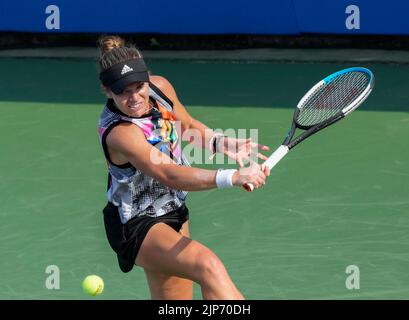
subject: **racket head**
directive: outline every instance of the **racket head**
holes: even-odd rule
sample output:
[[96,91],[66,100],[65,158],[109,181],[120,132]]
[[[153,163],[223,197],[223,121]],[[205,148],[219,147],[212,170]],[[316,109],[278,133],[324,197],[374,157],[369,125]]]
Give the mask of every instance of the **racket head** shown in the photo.
[[369,69],[361,67],[354,67],[338,71],[328,76],[319,82],[308,91],[298,103],[294,116],[294,122],[296,126],[302,129],[307,129],[325,122],[332,118],[343,114],[344,117],[357,108],[370,94],[374,86],[374,75]]

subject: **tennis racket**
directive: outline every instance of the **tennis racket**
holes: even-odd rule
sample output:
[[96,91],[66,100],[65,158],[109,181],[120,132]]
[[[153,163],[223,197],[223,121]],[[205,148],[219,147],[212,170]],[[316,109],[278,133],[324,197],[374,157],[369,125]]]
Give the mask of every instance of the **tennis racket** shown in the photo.
[[[289,131],[282,145],[278,147],[263,164],[271,169],[293,148],[301,142],[316,133],[342,119],[349,114],[365,101],[371,92],[374,86],[374,75],[370,70],[360,67],[355,67],[342,70],[330,75],[319,82],[309,90],[299,102],[295,110],[292,123]],[[242,186],[248,191],[252,191],[255,187],[251,184],[246,184]],[[297,128],[304,131],[293,139],[295,132]]]

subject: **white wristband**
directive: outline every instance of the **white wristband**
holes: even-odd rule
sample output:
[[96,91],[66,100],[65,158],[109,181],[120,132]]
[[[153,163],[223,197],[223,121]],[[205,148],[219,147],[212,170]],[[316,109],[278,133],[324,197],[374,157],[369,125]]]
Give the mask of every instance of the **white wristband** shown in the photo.
[[233,187],[232,178],[234,174],[237,170],[235,169],[219,169],[216,174],[216,182],[217,188],[229,188]]

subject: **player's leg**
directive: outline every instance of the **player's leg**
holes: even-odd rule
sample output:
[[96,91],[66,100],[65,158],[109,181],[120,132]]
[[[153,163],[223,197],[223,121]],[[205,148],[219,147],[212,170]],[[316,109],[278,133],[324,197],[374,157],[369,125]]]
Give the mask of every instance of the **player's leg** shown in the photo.
[[140,249],[135,263],[143,268],[150,273],[154,272],[171,276],[175,276],[192,280],[201,285],[202,294],[204,299],[243,299],[243,297],[237,289],[230,278],[223,264],[217,256],[209,249],[200,243],[182,235],[164,223],[158,223],[153,226],[148,233],[145,238]]
[[[193,283],[191,280],[165,274],[157,272],[144,269],[148,283],[151,295],[151,299],[158,300],[189,300],[193,299]],[[183,224],[179,233],[186,237],[190,237],[188,221]]]
[[193,300],[193,281],[174,276],[170,276],[166,274],[161,274],[161,273],[144,269],[148,283],[151,296],[151,299],[156,300]]

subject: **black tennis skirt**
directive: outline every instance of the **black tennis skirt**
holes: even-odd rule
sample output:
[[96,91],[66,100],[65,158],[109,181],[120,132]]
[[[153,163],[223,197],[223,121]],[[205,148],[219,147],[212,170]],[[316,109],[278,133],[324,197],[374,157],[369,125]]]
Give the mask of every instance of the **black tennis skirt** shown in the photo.
[[179,232],[184,222],[186,222],[189,218],[189,212],[187,208],[184,204],[178,209],[162,216],[158,217],[143,216],[130,219],[126,224],[122,224],[117,207],[109,202],[103,210],[104,216],[105,231],[111,248],[116,252],[120,269],[125,273],[131,271],[135,263],[136,258],[143,241],[151,227],[157,223],[164,223],[172,227],[175,231]]

